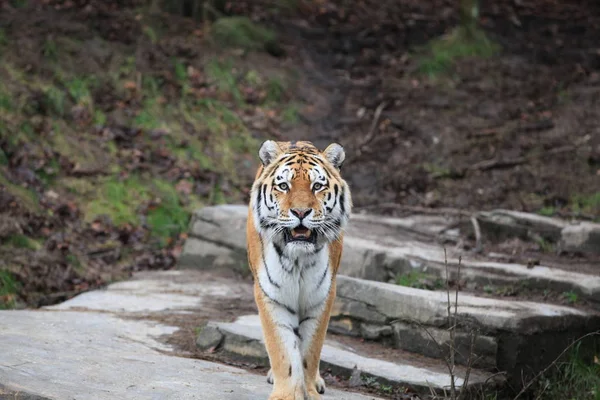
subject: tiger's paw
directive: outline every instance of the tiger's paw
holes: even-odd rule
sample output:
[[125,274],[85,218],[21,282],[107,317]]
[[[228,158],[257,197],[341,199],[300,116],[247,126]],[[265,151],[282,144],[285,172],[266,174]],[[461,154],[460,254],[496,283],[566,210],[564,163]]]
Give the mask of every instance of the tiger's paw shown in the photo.
[[315,382],[316,391],[320,394],[324,394],[325,393],[325,389],[326,387],[324,379],[318,374],[316,379]]

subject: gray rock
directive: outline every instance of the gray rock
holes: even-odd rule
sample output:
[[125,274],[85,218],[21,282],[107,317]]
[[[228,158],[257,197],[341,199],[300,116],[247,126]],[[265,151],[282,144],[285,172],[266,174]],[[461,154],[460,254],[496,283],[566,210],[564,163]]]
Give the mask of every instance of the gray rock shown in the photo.
[[[403,322],[392,322],[394,337],[394,343],[396,347],[419,354],[435,358],[447,358],[449,354],[449,349],[452,343],[449,330],[425,326],[420,326]],[[498,346],[497,338],[479,334],[472,338],[470,333],[458,331],[455,336],[456,362],[462,365],[469,365],[469,363],[475,367],[488,369],[496,367],[496,362]],[[469,361],[469,354],[471,354],[472,347],[474,356]]]
[[[337,276],[337,299],[332,313],[333,317],[351,317],[363,322],[378,323],[395,320],[436,327],[447,326],[447,293],[443,291],[429,291],[380,282],[369,281],[343,276]],[[503,331],[529,335],[545,331],[557,331],[586,327],[591,323],[600,326],[600,315],[585,311],[563,306],[525,301],[511,301],[477,297],[472,295],[459,294],[458,317],[462,324],[472,326],[485,333]]]
[[476,216],[480,224],[484,238],[490,238],[500,239],[516,237],[524,239],[533,239],[539,237],[556,243],[561,237],[561,230],[567,226],[568,222],[558,219],[529,213],[506,210],[494,210],[489,212],[479,212]]
[[[421,216],[402,218],[389,218],[357,214],[352,217],[345,236],[340,273],[349,276],[378,281],[386,281],[391,276],[417,271],[436,277],[445,277],[446,271],[443,247],[421,239],[445,232],[453,220],[435,216]],[[195,213],[190,234],[179,262],[180,268],[229,268],[248,273],[245,236],[245,230],[247,207],[243,205],[205,207]],[[582,297],[600,302],[600,276],[592,276],[540,265],[530,269],[521,264],[476,260],[469,255],[448,250],[448,263],[451,279],[456,276],[458,258],[462,255],[461,276],[467,283],[502,285],[525,284],[533,288],[549,289],[561,292],[574,291]],[[538,232],[549,237],[558,237],[565,225],[562,221],[537,215],[499,210],[482,216],[499,225],[511,226],[515,220],[522,232]]]
[[97,290],[83,293],[65,302],[44,308],[50,310],[88,310],[134,314],[140,314],[170,312],[187,312],[194,309],[202,309],[215,298],[226,298],[231,301],[252,299],[252,288],[250,284],[242,284],[238,281],[233,281],[206,273],[190,270],[176,270],[174,271],[160,271],[137,273],[131,280],[114,283],[102,290]]
[[212,349],[216,349],[221,343],[223,339],[223,334],[216,327],[207,325],[200,328],[200,331],[197,337],[196,341],[196,345],[200,350],[205,351]]
[[[154,322],[127,320],[106,313],[65,311],[0,311],[0,368],[0,383],[7,393],[27,393],[31,399],[77,399],[88,400],[145,399],[247,400],[266,399],[273,388],[265,382],[264,377],[222,364],[171,355],[172,349],[156,339],[161,336],[172,334],[177,328],[161,325]],[[375,397],[343,392],[329,389],[325,399],[369,400]]]
[[560,248],[565,251],[600,254],[600,224],[585,222],[566,226],[561,232]]
[[391,327],[386,325],[380,326],[382,325],[376,325],[365,323],[360,324],[360,336],[366,339],[373,340],[377,340],[392,335],[393,331]]
[[[534,373],[545,367],[572,341],[589,332],[600,330],[600,314],[568,307],[524,301],[509,301],[459,294],[456,330],[456,345],[463,355],[456,358],[459,364],[467,364],[472,334],[477,333],[473,348],[475,353],[482,357],[476,365],[487,368],[492,367],[505,372],[512,385],[522,385],[523,374]],[[393,343],[396,347],[432,357],[444,358],[444,352],[450,344],[448,327],[454,325],[454,321],[447,321],[447,293],[442,291],[429,291],[342,276],[337,277],[337,297],[332,313],[332,324],[341,319],[350,331],[356,332],[356,325],[363,323],[384,326],[392,326],[395,334]]]
[[[426,361],[421,359],[416,366],[413,361],[397,360],[390,362],[374,358],[349,350],[344,346],[328,338],[323,347],[321,355],[321,369],[330,368],[338,374],[350,377],[355,369],[384,383],[390,383],[410,386],[427,392],[432,388],[437,390],[450,385],[450,380],[447,371],[441,363],[430,363],[426,366]],[[231,354],[237,354],[241,357],[268,366],[268,361],[258,315],[246,315],[231,323],[210,322],[209,325],[217,327],[224,336],[223,348]],[[471,370],[469,385],[482,385],[490,375],[478,370]],[[463,382],[465,370],[458,367],[457,372],[458,378],[456,383],[460,386]],[[234,344],[232,346],[228,345],[231,339]],[[488,384],[496,384],[492,379]]]

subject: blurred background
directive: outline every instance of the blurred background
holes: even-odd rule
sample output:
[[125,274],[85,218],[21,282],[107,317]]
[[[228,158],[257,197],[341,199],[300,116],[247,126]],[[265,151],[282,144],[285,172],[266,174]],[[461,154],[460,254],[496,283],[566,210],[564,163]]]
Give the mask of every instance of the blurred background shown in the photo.
[[[347,159],[342,172],[351,185],[356,209],[389,215],[425,209],[484,210],[501,208],[583,220],[600,221],[600,4],[596,1],[510,0],[355,1],[295,0],[224,1],[220,0],[42,0],[0,0],[0,309],[53,304],[90,289],[129,276],[133,271],[174,268],[183,246],[191,212],[204,205],[246,202],[257,164],[257,151],[262,140],[309,140],[323,148],[333,140],[346,147]],[[542,242],[524,250],[549,251]]]

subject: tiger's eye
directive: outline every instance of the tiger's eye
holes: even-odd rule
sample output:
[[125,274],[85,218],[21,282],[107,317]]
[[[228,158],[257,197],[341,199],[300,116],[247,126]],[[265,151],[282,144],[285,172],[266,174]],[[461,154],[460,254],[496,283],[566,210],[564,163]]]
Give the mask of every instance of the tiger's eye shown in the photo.
[[320,190],[323,186],[323,185],[319,183],[315,183],[313,186],[313,190],[316,190],[314,191]]
[[289,187],[287,183],[282,183],[278,185],[280,190],[284,191],[288,190]]

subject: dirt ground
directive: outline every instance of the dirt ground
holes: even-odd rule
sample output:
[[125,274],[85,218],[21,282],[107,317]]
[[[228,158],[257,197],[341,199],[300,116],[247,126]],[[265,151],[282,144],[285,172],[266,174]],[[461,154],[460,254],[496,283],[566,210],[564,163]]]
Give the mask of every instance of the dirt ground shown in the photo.
[[[259,104],[254,110],[238,110],[253,139],[307,139],[322,147],[335,140],[346,148],[347,159],[342,172],[351,185],[356,208],[383,214],[400,214],[403,206],[437,209],[448,207],[470,211],[503,208],[597,221],[600,217],[600,56],[597,39],[600,35],[600,4],[594,1],[567,1],[535,0],[482,2],[480,25],[502,49],[496,56],[459,60],[447,72],[430,78],[419,71],[421,48],[458,24],[458,11],[451,0],[320,2],[300,1],[295,9],[273,9],[266,0],[232,2],[226,13],[247,16],[277,31],[279,50],[275,55],[257,51],[237,57],[239,70],[256,69],[270,75],[292,71],[298,82],[285,90],[281,103],[298,104],[298,120],[284,122],[281,109],[267,109],[262,90],[255,90],[238,76],[236,83],[247,104]],[[0,146],[7,160],[2,161],[2,186],[15,185],[36,192],[41,212],[33,212],[9,190],[0,190],[0,237],[2,241],[16,230],[40,242],[42,249],[3,247],[5,267],[17,276],[20,303],[35,306],[56,302],[141,269],[173,269],[186,234],[174,236],[161,246],[148,239],[148,227],[85,219],[85,204],[47,179],[51,149],[13,143],[6,129],[0,137]],[[161,97],[167,104],[175,102],[182,85],[172,71],[174,57],[184,61],[192,78],[192,93],[232,103],[232,99],[204,81],[202,63],[220,53],[204,39],[203,23],[167,13],[152,17],[160,37],[147,33],[148,18],[137,11],[143,2],[43,1],[16,7],[17,2],[4,0],[0,2],[0,23],[10,50],[1,56],[34,81],[54,76],[54,66],[74,65],[77,73],[100,76],[114,69],[118,58],[134,53],[139,74],[161,78]],[[52,159],[61,170],[58,181],[73,177],[95,186],[102,177],[145,173],[171,182],[183,199],[190,193],[203,203],[245,202],[257,162],[252,146],[240,146],[234,153],[235,176],[229,170],[182,162],[172,153],[190,145],[189,139],[211,142],[211,132],[182,127],[187,136],[173,144],[160,129],[138,130],[131,122],[143,107],[143,98],[134,94],[136,75],[130,75],[124,89],[104,80],[91,93],[94,105],[108,115],[103,125],[93,124],[77,104],[66,103],[69,123],[79,127],[71,134],[82,139],[81,152],[100,162],[88,165],[64,155]],[[20,100],[36,105],[29,117],[37,135],[49,135],[47,106],[41,89],[17,93]],[[516,243],[508,250],[552,260],[553,252]],[[46,58],[54,52],[51,39],[68,51],[69,57],[49,64]],[[204,155],[207,159],[219,158],[220,146],[208,146]],[[158,204],[146,199],[141,206],[144,217]],[[105,158],[111,141],[117,149],[117,158]],[[223,196],[216,199],[211,188],[220,186]]]

